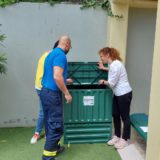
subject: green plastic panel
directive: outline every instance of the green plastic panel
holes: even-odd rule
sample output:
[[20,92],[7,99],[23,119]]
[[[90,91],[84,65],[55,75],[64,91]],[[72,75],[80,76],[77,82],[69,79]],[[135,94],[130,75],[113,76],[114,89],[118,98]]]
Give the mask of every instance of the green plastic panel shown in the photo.
[[64,142],[65,144],[78,143],[102,143],[108,141],[110,139],[112,132],[112,124],[110,123],[87,123],[85,124],[71,124],[65,125],[65,130],[66,132],[64,134]]
[[107,79],[107,75],[108,75],[106,71],[99,70],[98,67],[97,62],[69,62],[68,65],[68,77],[73,79],[74,80],[73,83],[75,85],[93,84],[98,84],[98,80],[101,79]]
[[73,98],[73,99],[72,103],[68,104],[64,103],[64,123],[79,123],[98,122],[111,122],[112,120],[112,113],[111,115],[112,109],[112,91],[109,89],[70,89],[70,92]]
[[64,103],[64,143],[96,143],[105,142],[110,139],[112,130],[112,92],[109,88],[103,89],[84,89],[78,88],[80,89],[70,89],[70,92],[73,98],[73,99],[72,103],[68,104]]
[[146,141],[147,139],[147,132],[144,132],[141,127],[147,127],[148,125],[148,115],[147,115],[143,113],[135,113],[130,116],[131,122],[132,125],[142,138]]

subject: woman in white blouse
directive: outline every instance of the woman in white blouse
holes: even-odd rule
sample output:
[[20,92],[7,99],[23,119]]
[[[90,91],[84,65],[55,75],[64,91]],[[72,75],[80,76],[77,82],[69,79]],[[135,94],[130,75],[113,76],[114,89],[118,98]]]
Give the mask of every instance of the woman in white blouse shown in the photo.
[[[112,113],[114,125],[114,135],[111,140],[110,140],[106,143],[109,145],[114,145],[116,149],[121,149],[129,145],[128,141],[130,138],[130,129],[131,131],[130,119],[129,115],[130,111],[130,106],[132,98],[132,89],[129,83],[126,70],[123,64],[122,64],[119,52],[114,48],[105,47],[100,50],[99,53],[101,60],[101,62],[99,62],[99,69],[105,70],[107,71],[108,69],[108,80],[100,80],[99,83],[101,85],[106,85],[110,87],[112,89],[114,96],[113,95]],[[121,120],[123,124],[123,130],[121,133]],[[108,68],[104,67],[103,63],[104,64],[108,64]]]

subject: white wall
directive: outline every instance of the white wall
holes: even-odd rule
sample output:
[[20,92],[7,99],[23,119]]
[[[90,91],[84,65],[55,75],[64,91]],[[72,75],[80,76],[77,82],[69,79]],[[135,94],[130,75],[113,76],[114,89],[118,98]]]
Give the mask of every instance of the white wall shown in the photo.
[[35,125],[35,119],[37,118],[38,108],[38,99],[34,89],[34,80],[38,59],[43,52],[53,47],[54,42],[63,34],[69,34],[72,40],[72,48],[68,56],[68,61],[98,61],[99,59],[97,52],[100,48],[105,46],[107,41],[107,19],[106,12],[100,9],[96,10],[93,9],[81,10],[80,5],[66,4],[58,4],[53,7],[46,3],[17,3],[19,4],[12,5],[5,8],[0,8],[0,24],[2,24],[1,31],[3,33],[7,36],[4,43],[5,47],[2,49],[7,53],[8,63],[8,70],[7,75],[0,75],[0,127],[17,126],[28,126]]
[[139,9],[132,8],[129,12],[129,16],[128,35],[128,40],[126,62],[126,66],[128,73],[129,79],[133,89],[133,99],[132,103],[131,112],[141,112],[148,113],[149,103],[150,90],[151,80],[151,76],[152,62],[154,43],[155,28],[156,18],[156,9]]

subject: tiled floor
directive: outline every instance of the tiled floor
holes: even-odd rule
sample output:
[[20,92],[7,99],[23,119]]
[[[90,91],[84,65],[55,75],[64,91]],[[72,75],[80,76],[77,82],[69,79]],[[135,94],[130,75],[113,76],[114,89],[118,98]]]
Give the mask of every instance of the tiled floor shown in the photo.
[[120,155],[122,160],[144,160],[144,159],[137,149],[134,144],[130,144],[129,146],[123,149],[118,150],[118,151]]
[[136,130],[132,129],[132,141],[135,145],[135,146],[141,155],[142,155],[143,159],[145,159],[146,151],[146,142],[137,134],[138,133],[134,131]]
[[129,146],[123,149],[119,150],[118,151],[122,159],[123,160],[145,160],[146,146],[146,142],[140,137],[139,136],[132,128],[132,132],[131,136],[132,135],[131,139],[130,144]]

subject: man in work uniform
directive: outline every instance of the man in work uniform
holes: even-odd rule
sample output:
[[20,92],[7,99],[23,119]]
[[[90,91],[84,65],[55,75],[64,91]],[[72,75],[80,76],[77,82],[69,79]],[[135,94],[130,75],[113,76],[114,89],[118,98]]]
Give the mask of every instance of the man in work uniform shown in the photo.
[[63,36],[59,39],[59,43],[56,49],[53,50],[47,57],[44,64],[44,73],[42,81],[42,85],[43,87],[41,91],[40,96],[42,103],[44,114],[45,124],[46,140],[44,148],[42,160],[55,160],[55,158],[58,148],[58,143],[63,133],[63,112],[62,95],[63,93],[67,103],[69,103],[72,101],[72,97],[66,87],[67,75],[67,63],[66,52],[67,54],[71,47],[71,41],[69,37],[67,36]]

